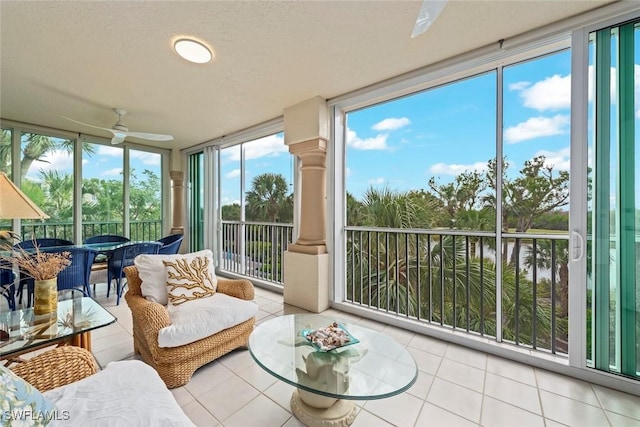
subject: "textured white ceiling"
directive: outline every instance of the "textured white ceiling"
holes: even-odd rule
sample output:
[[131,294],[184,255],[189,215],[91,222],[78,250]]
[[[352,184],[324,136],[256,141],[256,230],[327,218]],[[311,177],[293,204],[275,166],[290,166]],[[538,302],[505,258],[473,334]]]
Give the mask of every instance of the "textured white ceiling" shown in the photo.
[[[154,145],[181,149],[282,115],[283,109],[317,95],[328,99],[426,65],[609,3],[611,1],[450,0],[435,24],[423,35],[411,40],[410,35],[422,1],[152,1],[61,1],[39,2],[0,1],[0,118],[109,137],[109,133],[72,123],[59,116],[64,115],[88,123],[110,128],[117,119],[111,108],[120,107],[129,111],[125,121],[131,131],[173,134],[176,140]],[[191,64],[176,56],[171,47],[170,38],[181,34],[194,35],[208,42],[214,49],[215,59],[207,65]],[[154,143],[130,139],[147,145]]]

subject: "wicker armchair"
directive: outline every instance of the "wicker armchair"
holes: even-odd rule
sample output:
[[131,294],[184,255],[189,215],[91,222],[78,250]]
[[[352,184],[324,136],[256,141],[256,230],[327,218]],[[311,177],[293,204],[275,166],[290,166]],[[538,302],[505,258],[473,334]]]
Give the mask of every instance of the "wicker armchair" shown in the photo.
[[94,358],[90,352],[82,348],[73,346],[61,346],[45,352],[15,366],[11,367],[12,371],[42,392],[73,383],[96,373],[97,371]]
[[[125,298],[132,313],[133,321],[133,334],[134,352],[141,355],[143,360],[155,369],[168,388],[176,388],[188,383],[196,369],[239,347],[247,347],[249,337],[255,325],[255,317],[203,339],[178,347],[158,347],[158,332],[163,328],[171,324],[167,310],[163,305],[147,300],[141,294],[141,282],[135,265],[123,268],[129,288]],[[247,280],[231,280],[218,278],[217,291],[240,299],[249,300],[254,300],[254,289],[252,283]]]

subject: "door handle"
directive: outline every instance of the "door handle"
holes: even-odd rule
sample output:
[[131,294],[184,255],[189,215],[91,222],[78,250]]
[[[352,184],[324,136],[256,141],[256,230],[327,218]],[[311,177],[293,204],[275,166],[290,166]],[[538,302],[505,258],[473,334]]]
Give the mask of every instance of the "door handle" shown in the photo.
[[577,245],[572,249],[576,249],[577,251],[578,256],[576,257],[572,257],[572,261],[579,261],[583,258],[584,254],[584,239],[582,235],[576,230],[572,230],[571,232],[572,238],[575,237],[577,241]]

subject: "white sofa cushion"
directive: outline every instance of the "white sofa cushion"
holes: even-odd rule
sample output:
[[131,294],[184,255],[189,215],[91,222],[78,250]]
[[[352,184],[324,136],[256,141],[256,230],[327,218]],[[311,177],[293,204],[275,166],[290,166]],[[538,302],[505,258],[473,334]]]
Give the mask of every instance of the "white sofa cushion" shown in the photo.
[[236,298],[219,292],[210,297],[190,301],[186,304],[175,306],[170,305],[167,307],[171,325],[161,329],[158,335],[158,347],[176,347],[191,343],[207,337],[228,328],[239,324],[255,316],[259,306],[254,302]]
[[[164,255],[150,254],[142,254],[137,256],[134,260],[134,264],[137,268],[141,282],[141,292],[144,298],[158,303],[164,305],[168,303],[166,276],[166,271],[163,261],[174,261],[178,259],[190,259],[202,256],[207,256],[211,257],[211,264],[213,267],[213,255],[211,250],[205,250],[187,254]],[[213,272],[213,282],[217,284],[217,280]]]
[[186,416],[154,369],[139,360],[129,360],[109,363],[105,369],[80,381],[45,392],[45,397],[55,403],[59,413],[68,414],[65,420],[55,421],[50,425],[78,426],[80,427],[91,426],[129,427],[134,426],[194,426],[190,419]]

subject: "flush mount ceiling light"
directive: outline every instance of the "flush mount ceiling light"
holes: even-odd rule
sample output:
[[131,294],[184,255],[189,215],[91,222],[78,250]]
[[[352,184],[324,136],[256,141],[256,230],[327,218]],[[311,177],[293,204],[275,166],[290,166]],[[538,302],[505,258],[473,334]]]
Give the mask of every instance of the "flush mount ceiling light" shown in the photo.
[[203,43],[191,38],[186,38],[182,37],[175,40],[173,44],[175,50],[177,54],[188,61],[200,64],[210,62],[213,57],[212,51]]

